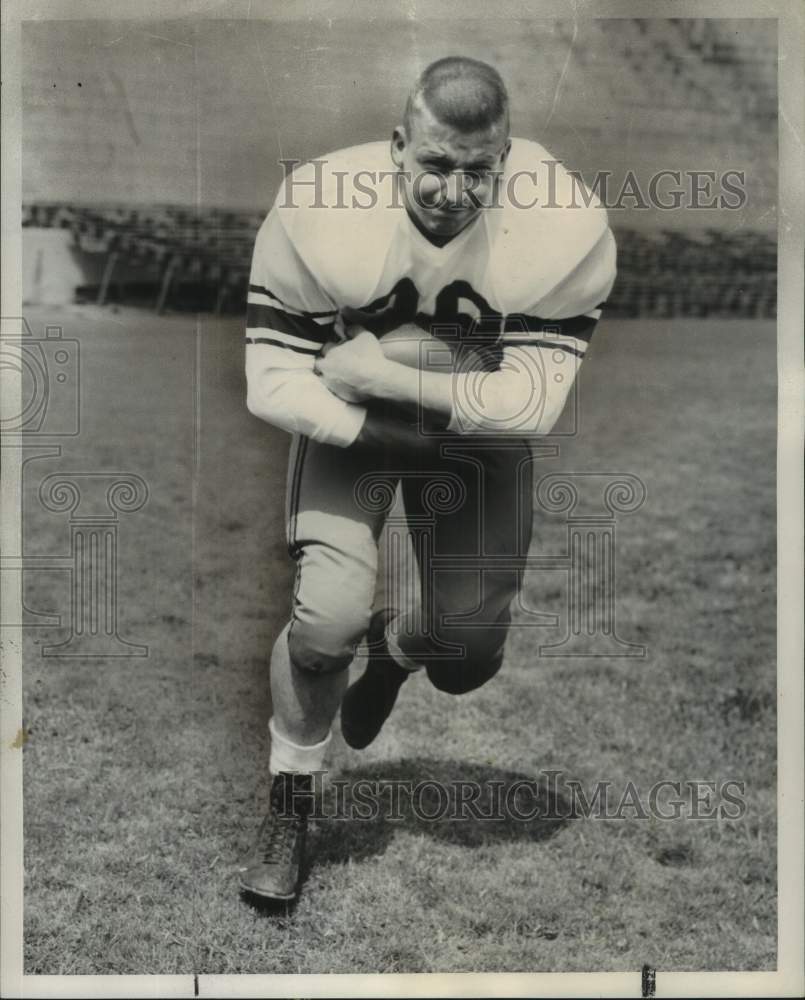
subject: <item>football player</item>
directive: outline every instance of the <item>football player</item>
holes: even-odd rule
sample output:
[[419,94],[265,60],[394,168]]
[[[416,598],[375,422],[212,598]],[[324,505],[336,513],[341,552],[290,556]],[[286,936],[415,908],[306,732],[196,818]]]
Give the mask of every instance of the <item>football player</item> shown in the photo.
[[[249,411],[292,434],[287,489],[287,542],[297,569],[291,617],[271,651],[270,806],[252,853],[241,869],[241,889],[274,900],[296,896],[313,772],[323,768],[333,720],[340,706],[343,737],[355,749],[371,744],[391,711],[401,685],[419,670],[440,690],[460,695],[489,681],[501,666],[512,601],[518,591],[532,530],[531,438],[549,433],[560,413],[615,276],[615,246],[604,209],[545,149],[531,140],[510,138],[507,90],[497,70],[477,60],[453,56],[429,65],[415,85],[391,141],[354,146],[301,166],[288,176],[256,238],[248,298],[246,364]],[[379,541],[391,494],[398,484],[416,547],[421,598],[415,608],[381,608],[373,614]],[[364,637],[370,649],[366,671],[347,691],[347,669]],[[427,553],[439,554],[439,570],[432,570]]]

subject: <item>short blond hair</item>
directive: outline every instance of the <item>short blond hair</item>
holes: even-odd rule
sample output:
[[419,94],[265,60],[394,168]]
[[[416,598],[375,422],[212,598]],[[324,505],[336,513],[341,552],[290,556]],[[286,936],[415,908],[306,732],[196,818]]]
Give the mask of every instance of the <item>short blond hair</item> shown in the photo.
[[416,114],[424,106],[443,124],[465,132],[483,131],[500,125],[508,131],[509,121],[507,89],[499,72],[489,64],[468,57],[452,56],[435,61],[426,68],[418,79],[407,100],[403,123],[409,134]]

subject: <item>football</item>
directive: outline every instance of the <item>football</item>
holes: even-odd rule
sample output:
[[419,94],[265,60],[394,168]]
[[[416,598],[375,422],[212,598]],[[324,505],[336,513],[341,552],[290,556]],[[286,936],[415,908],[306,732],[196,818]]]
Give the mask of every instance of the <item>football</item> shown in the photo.
[[488,370],[489,360],[484,358],[483,353],[463,342],[456,353],[455,346],[437,338],[413,323],[406,323],[380,337],[380,344],[384,355],[390,360],[422,370],[449,374],[456,371]]
[[453,368],[452,353],[449,346],[413,323],[407,323],[381,336],[380,341],[381,348],[386,358],[404,365],[422,370],[450,373]]

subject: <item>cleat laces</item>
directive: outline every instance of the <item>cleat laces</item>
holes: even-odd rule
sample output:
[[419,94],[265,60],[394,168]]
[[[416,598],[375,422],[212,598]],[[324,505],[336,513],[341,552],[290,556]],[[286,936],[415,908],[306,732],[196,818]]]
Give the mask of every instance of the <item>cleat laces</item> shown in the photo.
[[260,845],[260,854],[264,864],[276,864],[283,861],[293,846],[294,839],[299,823],[296,818],[281,818],[272,813],[267,819],[266,828],[261,832]]

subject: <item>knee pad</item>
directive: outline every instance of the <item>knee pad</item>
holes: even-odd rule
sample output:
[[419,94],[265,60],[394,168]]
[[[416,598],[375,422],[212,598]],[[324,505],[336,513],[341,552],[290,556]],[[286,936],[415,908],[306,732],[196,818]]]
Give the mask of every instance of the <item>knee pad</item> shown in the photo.
[[303,629],[292,627],[288,637],[288,649],[291,662],[296,669],[306,672],[320,674],[329,674],[341,672],[348,668],[354,656],[354,646],[346,651],[343,647],[332,649],[323,648],[310,637],[306,635]]
[[292,665],[301,671],[319,674],[331,674],[346,670],[350,665],[354,657],[356,647],[363,637],[368,626],[368,618],[366,621],[344,622],[337,626],[309,625],[297,620],[292,621],[288,636],[288,650]]

